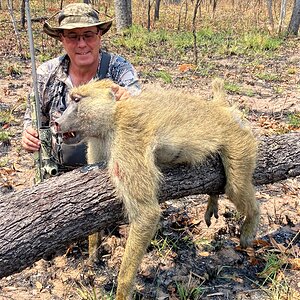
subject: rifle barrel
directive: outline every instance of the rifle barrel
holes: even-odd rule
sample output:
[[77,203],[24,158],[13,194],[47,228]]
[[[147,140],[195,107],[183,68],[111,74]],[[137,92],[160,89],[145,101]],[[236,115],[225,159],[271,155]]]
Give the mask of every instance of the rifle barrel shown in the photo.
[[[41,123],[40,102],[37,83],[37,73],[36,68],[35,53],[34,42],[33,38],[32,27],[30,11],[30,7],[29,0],[25,0],[25,9],[27,22],[27,26],[29,41],[31,59],[32,71],[32,75],[34,94],[35,99],[34,103],[36,119],[36,126],[40,136]],[[42,158],[41,147],[37,154],[38,165],[37,168],[38,175],[37,176],[39,181],[41,182],[43,181],[42,166]]]
[[40,107],[40,102],[37,83],[37,73],[36,69],[35,52],[33,36],[32,30],[32,26],[30,12],[30,7],[29,0],[25,0],[25,9],[27,21],[27,26],[29,41],[31,60],[32,70],[33,90],[34,88],[35,103],[37,128],[38,130],[41,128]]

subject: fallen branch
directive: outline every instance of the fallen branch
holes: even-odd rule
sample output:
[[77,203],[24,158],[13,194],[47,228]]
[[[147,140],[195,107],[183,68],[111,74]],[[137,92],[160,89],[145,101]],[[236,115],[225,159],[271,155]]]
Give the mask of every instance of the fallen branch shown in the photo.
[[[0,197],[0,278],[22,270],[44,256],[94,232],[109,225],[124,222],[122,203],[115,197],[113,188],[104,168],[98,165],[81,168],[48,180],[32,188],[10,194]],[[296,133],[263,138],[260,145],[257,166],[254,176],[254,181],[256,185],[271,183],[291,177],[300,175],[300,134]],[[225,179],[223,167],[219,158],[215,157],[207,160],[203,165],[195,167],[181,166],[164,171],[165,181],[161,187],[160,200],[173,199],[195,194],[221,193],[224,187]]]

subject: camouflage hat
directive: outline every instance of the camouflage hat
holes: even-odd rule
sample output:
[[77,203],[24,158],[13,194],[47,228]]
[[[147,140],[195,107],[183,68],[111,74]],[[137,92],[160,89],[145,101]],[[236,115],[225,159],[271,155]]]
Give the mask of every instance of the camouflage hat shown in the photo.
[[[83,3],[74,3],[66,6],[65,8],[51,16],[44,24],[43,29],[45,33],[54,38],[60,39],[60,32],[64,29],[71,29],[89,27],[96,26],[102,31],[102,35],[106,33],[110,28],[112,24],[112,20],[104,22],[100,22],[99,17],[99,12],[91,7],[90,5]],[[56,23],[56,25],[51,26],[50,23]]]

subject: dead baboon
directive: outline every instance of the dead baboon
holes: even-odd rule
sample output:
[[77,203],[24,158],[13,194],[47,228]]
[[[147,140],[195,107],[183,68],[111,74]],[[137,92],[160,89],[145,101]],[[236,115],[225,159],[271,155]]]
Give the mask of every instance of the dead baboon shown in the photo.
[[[250,130],[242,120],[237,109],[230,107],[226,102],[222,79],[215,79],[213,83],[213,99],[210,101],[202,99],[198,96],[175,90],[165,91],[156,87],[149,87],[138,96],[117,102],[111,90],[112,81],[106,80],[94,82],[72,89],[68,108],[60,118],[56,120],[57,131],[62,134],[66,143],[77,143],[86,137],[88,145],[88,162],[92,163],[107,160],[109,173],[119,196],[123,199],[130,223],[130,230],[123,259],[118,277],[117,300],[130,299],[137,270],[148,245],[156,230],[160,215],[160,207],[156,198],[162,177],[161,166],[180,163],[199,164],[212,154],[217,153],[221,156],[227,179],[225,191],[240,213],[245,214],[245,220],[242,226],[240,241],[242,247],[249,246],[256,233],[259,221],[259,208],[252,183],[252,177],[256,160],[257,144]],[[210,196],[204,221],[209,225],[212,215],[218,216],[218,196]]]

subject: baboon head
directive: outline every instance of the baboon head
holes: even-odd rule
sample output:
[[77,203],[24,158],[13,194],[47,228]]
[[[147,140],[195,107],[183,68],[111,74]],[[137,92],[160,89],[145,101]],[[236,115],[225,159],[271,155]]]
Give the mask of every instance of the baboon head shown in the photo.
[[83,139],[87,137],[100,137],[105,134],[111,128],[113,116],[114,115],[115,99],[114,95],[111,90],[112,81],[108,80],[103,80],[99,81],[95,81],[72,89],[69,95],[69,103],[67,108],[62,115],[62,116],[55,120],[55,124],[56,132],[62,135],[64,143],[69,144],[74,144],[78,143]]

